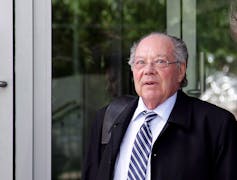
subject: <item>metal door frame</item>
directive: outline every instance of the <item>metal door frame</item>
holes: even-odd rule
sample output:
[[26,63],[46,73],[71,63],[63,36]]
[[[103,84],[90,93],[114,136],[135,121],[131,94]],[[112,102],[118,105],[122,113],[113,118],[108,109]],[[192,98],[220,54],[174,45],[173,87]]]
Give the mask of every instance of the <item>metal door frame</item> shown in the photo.
[[0,59],[0,81],[4,81],[8,85],[5,87],[0,87],[0,146],[0,169],[1,179],[7,179],[11,180],[13,177],[13,125],[13,67],[13,0],[3,1],[5,0],[0,0]]
[[15,145],[15,180],[51,180],[51,0],[15,0]]

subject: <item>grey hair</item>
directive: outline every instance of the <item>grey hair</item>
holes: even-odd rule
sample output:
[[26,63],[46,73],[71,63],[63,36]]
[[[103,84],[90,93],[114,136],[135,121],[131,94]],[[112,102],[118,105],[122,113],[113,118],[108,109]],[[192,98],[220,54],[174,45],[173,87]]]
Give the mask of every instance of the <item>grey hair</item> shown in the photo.
[[[185,63],[187,67],[188,59],[188,50],[186,45],[184,41],[181,39],[174,36],[169,35],[164,33],[157,32],[153,32],[149,34],[142,37],[138,42],[134,43],[130,50],[130,57],[128,63],[132,68],[135,59],[135,55],[137,47],[142,40],[147,37],[153,35],[158,35],[165,36],[171,39],[172,42],[174,46],[174,54],[173,54],[176,60],[177,61],[181,63]],[[188,80],[187,82],[186,74],[186,72],[184,78],[179,86],[183,87],[187,86]]]

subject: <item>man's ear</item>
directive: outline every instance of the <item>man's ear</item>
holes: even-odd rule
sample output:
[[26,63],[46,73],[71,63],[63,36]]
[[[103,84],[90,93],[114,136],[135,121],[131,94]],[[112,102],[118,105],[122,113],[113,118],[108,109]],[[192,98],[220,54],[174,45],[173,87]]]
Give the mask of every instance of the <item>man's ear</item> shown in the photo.
[[182,82],[183,78],[184,79],[186,71],[186,63],[180,63],[179,66],[179,72],[178,81],[181,82]]

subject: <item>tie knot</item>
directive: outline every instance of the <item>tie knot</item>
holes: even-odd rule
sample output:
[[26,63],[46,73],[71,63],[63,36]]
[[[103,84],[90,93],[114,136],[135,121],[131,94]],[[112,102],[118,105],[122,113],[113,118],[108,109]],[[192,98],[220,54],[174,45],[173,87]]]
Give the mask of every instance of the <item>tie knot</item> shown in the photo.
[[149,122],[157,117],[157,114],[155,112],[151,111],[147,112],[144,112],[145,116],[146,116],[145,119],[146,122]]

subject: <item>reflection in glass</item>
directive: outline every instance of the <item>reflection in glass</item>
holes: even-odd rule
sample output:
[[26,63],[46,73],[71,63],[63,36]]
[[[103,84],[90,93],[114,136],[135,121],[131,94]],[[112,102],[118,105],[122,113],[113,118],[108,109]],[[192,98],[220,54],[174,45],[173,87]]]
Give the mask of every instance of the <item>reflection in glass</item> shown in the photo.
[[207,87],[206,91],[202,94],[201,99],[212,103],[223,108],[227,109],[232,112],[234,113],[235,117],[237,117],[237,76],[233,74],[228,74],[228,72],[216,72],[216,73],[208,77],[207,77],[206,81],[207,83]]
[[[199,69],[203,69],[203,73],[199,76],[205,78],[204,83],[206,84],[199,84],[204,90],[203,94],[201,94],[200,98],[222,107],[223,107],[229,110],[237,116],[237,101],[236,96],[237,88],[236,83],[237,65],[236,36],[237,29],[236,20],[236,1],[234,0],[231,4],[227,1],[213,0],[206,0],[205,2],[201,2],[197,1],[197,25],[198,33],[197,37],[198,41],[198,51],[203,55],[204,53],[204,58],[200,58],[201,60],[204,59],[204,65]],[[197,61],[200,63],[203,61]]]

